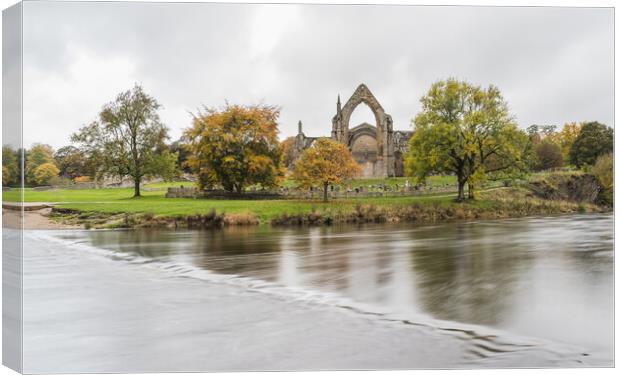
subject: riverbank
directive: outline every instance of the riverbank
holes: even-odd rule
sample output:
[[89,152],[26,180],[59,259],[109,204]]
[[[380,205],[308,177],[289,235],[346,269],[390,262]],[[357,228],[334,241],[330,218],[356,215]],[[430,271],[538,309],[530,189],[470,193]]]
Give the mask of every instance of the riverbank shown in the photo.
[[23,220],[20,212],[13,209],[9,209],[3,208],[2,213],[2,222],[3,228],[34,230],[48,230],[71,229],[80,229],[84,228],[84,224],[70,224],[61,220],[52,220],[52,207],[45,207],[31,210],[24,210],[23,215]]
[[132,228],[219,228],[227,226],[261,225],[284,226],[315,225],[330,225],[350,223],[405,223],[428,224],[464,220],[479,220],[523,217],[527,216],[607,212],[608,208],[589,203],[579,203],[562,200],[548,200],[529,196],[526,191],[512,188],[502,188],[481,192],[479,199],[456,203],[451,195],[444,196],[422,197],[418,199],[405,199],[365,200],[349,200],[330,203],[312,202],[268,201],[268,204],[258,205],[249,211],[227,213],[223,208],[221,212],[213,208],[201,212],[171,215],[148,212],[132,212],[131,207],[117,205],[106,207],[112,210],[86,210],[70,207],[64,204],[39,212],[27,212],[25,226],[31,229],[52,229],[75,228],[97,229]]
[[[165,190],[146,190],[141,197],[131,198],[132,191],[125,189],[106,189],[33,191],[28,189],[24,193],[24,199],[31,205],[41,202],[54,206],[50,212],[31,217],[35,230],[43,216],[52,227],[115,228],[219,228],[227,226],[270,225],[276,226],[327,225],[350,223],[368,223],[401,222],[425,224],[449,221],[512,218],[528,216],[579,213],[594,213],[610,211],[610,207],[596,204],[600,188],[595,177],[579,173],[556,173],[552,174],[538,174],[527,184],[514,187],[495,187],[478,192],[476,199],[463,202],[455,202],[456,193],[438,193],[412,196],[343,198],[329,201],[280,199],[269,200],[164,198]],[[16,198],[18,191],[3,192],[3,198],[8,199]],[[45,223],[38,229],[48,229]]]

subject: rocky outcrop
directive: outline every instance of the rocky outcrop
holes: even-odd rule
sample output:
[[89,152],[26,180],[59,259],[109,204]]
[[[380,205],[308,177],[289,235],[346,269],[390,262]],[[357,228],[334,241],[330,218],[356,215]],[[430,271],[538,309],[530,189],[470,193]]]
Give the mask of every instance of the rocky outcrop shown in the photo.
[[540,179],[530,182],[528,187],[531,191],[533,195],[539,198],[549,200],[561,200],[579,203],[598,203],[600,199],[600,195],[602,187],[595,176],[587,174],[551,174]]

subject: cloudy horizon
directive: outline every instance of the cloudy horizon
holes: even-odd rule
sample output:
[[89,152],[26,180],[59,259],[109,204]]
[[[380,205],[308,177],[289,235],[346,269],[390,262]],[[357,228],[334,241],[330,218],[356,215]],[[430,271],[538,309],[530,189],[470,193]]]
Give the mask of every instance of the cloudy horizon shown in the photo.
[[[309,136],[329,136],[338,94],[344,103],[360,83],[365,83],[394,120],[394,129],[411,130],[410,121],[420,109],[419,99],[435,81],[453,76],[483,86],[494,84],[500,88],[520,126],[596,120],[614,127],[613,9],[609,8],[555,8],[408,6],[269,5],[174,3],[60,3],[24,2],[24,106],[25,146],[41,141],[57,148],[69,143],[69,135],[96,118],[101,106],[138,82],[162,104],[161,118],[170,129],[174,141],[191,122],[190,112],[196,112],[201,106],[220,107],[225,103],[278,105],[281,109],[280,139],[296,134],[298,119],[304,122],[304,132]],[[351,120],[351,127],[365,121],[374,124],[374,118],[366,106],[359,106]]]

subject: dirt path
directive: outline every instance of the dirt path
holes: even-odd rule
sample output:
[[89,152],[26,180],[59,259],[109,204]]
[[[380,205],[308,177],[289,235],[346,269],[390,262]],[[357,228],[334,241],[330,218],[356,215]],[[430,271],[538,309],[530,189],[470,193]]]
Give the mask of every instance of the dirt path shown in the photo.
[[[24,211],[24,221],[23,229],[43,229],[47,230],[54,229],[83,229],[83,227],[78,225],[68,225],[56,222],[49,218],[51,211],[50,206],[42,209],[29,211]],[[2,224],[3,228],[21,229],[20,224],[20,211],[17,211],[3,208],[2,213]]]

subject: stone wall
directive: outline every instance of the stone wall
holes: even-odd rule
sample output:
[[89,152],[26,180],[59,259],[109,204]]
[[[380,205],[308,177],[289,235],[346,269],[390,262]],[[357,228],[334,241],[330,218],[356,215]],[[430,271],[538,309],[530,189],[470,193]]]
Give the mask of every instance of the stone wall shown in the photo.
[[[267,199],[323,199],[323,191],[320,189],[291,189],[283,188],[271,191],[251,191],[240,194],[228,192],[220,190],[204,191],[199,191],[192,187],[170,187],[166,194],[166,198],[223,199],[250,199],[254,200]],[[415,196],[433,193],[449,193],[456,192],[456,186],[448,186],[434,187],[430,186],[424,187],[403,186],[398,188],[390,187],[375,186],[351,188],[348,189],[337,186],[329,188],[328,193],[329,199],[363,198],[366,197],[394,197]]]
[[194,187],[184,187],[180,186],[182,187],[170,187],[167,189],[167,193],[165,195],[166,198],[196,198],[198,192],[196,188]]

